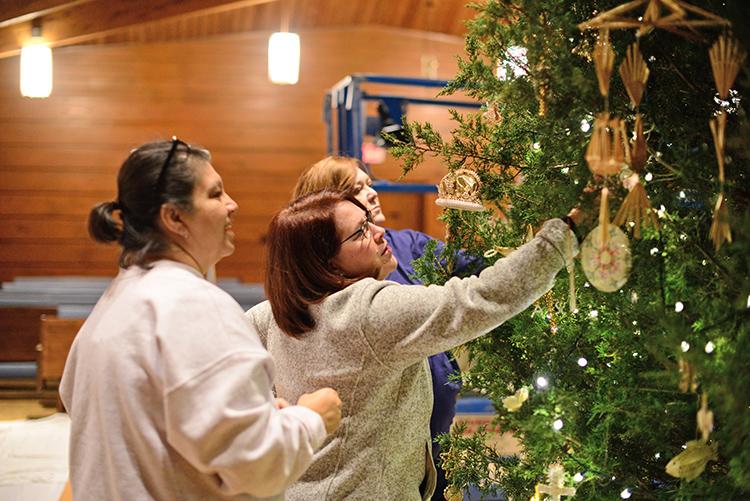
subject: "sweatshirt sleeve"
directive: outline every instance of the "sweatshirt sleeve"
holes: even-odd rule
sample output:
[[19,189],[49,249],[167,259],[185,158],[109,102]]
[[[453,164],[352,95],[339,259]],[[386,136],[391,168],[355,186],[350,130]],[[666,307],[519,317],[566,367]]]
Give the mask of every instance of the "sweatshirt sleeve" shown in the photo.
[[217,292],[213,294],[191,293],[182,298],[181,306],[175,313],[160,319],[168,336],[162,339],[162,376],[164,380],[164,409],[167,440],[191,465],[201,472],[214,476],[218,488],[228,495],[247,493],[257,497],[270,497],[281,493],[289,485],[297,480],[312,462],[314,452],[325,441],[326,433],[322,418],[312,410],[297,405],[277,410],[272,392],[273,365],[270,355],[262,346],[252,325],[234,301]]
[[264,367],[268,354],[243,350],[228,356],[179,386],[168,391],[165,406],[167,436],[171,445],[198,470],[207,474],[214,474],[219,488],[228,495],[247,493],[259,497],[267,497],[279,494],[290,484],[297,480],[311,463],[314,452],[324,441],[326,434],[322,418],[312,410],[299,406],[291,406],[281,410],[276,409],[271,392],[271,382]]
[[370,287],[363,287],[358,306],[364,313],[362,330],[368,343],[382,362],[391,365],[409,365],[426,356],[445,351],[484,334],[521,312],[553,286],[556,273],[577,254],[577,243],[567,225],[559,219],[547,221],[533,240],[475,276],[463,279],[452,278],[443,286],[405,286],[373,281]]

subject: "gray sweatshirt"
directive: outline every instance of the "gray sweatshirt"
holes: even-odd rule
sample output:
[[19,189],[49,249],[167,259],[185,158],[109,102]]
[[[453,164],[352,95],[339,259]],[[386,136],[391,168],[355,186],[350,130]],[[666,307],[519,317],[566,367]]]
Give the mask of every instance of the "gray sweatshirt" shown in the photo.
[[577,253],[575,239],[565,223],[558,219],[548,221],[533,240],[476,276],[463,279],[453,278],[443,286],[403,285],[367,278],[329,296],[311,308],[317,326],[297,340],[283,333],[274,320],[269,302],[263,302],[246,313],[276,363],[276,394],[294,403],[303,394],[328,385],[337,390],[341,398],[343,419],[340,427],[315,454],[313,463],[300,480],[287,489],[287,500],[359,499],[406,500],[430,499],[436,481],[430,451],[429,421],[432,405],[432,391],[427,356],[453,348],[488,332],[523,310],[550,289],[560,268],[571,258],[569,240]]

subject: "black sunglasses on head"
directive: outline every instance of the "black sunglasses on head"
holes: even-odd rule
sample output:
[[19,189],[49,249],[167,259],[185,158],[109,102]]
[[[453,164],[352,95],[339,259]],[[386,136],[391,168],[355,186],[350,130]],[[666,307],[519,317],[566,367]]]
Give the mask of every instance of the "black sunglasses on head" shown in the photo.
[[156,185],[156,191],[158,195],[162,193],[166,177],[166,174],[174,156],[178,146],[183,145],[188,150],[190,149],[190,145],[179,139],[173,135],[170,149],[163,165],[162,165]]

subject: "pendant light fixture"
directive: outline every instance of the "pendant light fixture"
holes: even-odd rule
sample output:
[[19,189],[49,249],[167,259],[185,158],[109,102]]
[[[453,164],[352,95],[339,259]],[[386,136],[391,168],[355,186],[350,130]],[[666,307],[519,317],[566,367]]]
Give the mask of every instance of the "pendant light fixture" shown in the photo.
[[273,83],[283,85],[293,85],[297,83],[299,78],[300,52],[300,41],[299,34],[288,32],[289,22],[289,14],[288,1],[284,0],[282,1],[281,28],[280,32],[273,33],[269,39],[268,50],[268,72],[269,80]]
[[42,37],[40,20],[36,19],[32,26],[32,38],[21,48],[20,63],[20,91],[23,96],[34,98],[46,98],[51,94],[52,86],[52,55],[51,50]]

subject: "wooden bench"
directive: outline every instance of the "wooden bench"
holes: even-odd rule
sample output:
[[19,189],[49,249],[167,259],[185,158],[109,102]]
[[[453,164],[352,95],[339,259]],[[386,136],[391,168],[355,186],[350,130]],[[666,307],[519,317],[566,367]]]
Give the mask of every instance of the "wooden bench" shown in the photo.
[[54,307],[2,307],[0,311],[0,361],[5,362],[36,361],[37,355],[36,347],[39,341],[40,324],[42,315],[54,315],[58,310]]
[[37,363],[37,388],[40,393],[40,400],[42,405],[49,406],[53,405],[57,406],[58,410],[62,410],[62,405],[59,399],[58,389],[68,355],[74,339],[84,322],[84,319],[74,319],[62,318],[52,315],[42,315],[40,328]]
[[42,315],[51,315],[56,313],[56,308],[48,307],[1,307],[0,312],[0,397],[9,398],[33,398],[37,396],[32,363],[36,361]]

